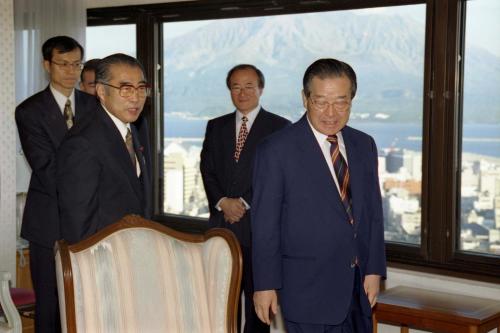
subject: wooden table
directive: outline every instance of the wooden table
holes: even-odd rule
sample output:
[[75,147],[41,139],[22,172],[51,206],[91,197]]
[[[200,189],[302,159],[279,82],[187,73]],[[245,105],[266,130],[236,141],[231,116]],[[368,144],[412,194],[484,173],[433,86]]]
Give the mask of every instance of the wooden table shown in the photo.
[[439,292],[403,286],[388,289],[380,294],[373,315],[374,333],[377,333],[377,323],[381,322],[401,326],[401,333],[407,333],[412,328],[444,333],[485,333],[495,328],[500,333],[500,301],[475,297]]

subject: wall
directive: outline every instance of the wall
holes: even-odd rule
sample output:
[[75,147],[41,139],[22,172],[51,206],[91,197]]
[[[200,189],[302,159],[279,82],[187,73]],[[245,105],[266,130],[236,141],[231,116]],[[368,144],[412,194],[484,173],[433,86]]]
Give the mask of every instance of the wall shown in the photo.
[[15,234],[16,230],[15,207],[16,179],[15,150],[15,137],[16,129],[14,125],[14,115],[15,103],[14,88],[15,84],[14,79],[14,40],[13,7],[13,0],[0,0],[0,78],[1,76],[0,85],[0,154],[0,271],[5,270],[10,271],[13,277],[15,277],[15,245],[16,239]]

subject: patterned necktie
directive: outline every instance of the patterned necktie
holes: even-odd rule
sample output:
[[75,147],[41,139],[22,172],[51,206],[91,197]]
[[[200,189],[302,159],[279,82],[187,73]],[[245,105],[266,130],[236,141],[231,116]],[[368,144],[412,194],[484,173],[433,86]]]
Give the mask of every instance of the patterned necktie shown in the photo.
[[334,169],[337,179],[339,185],[340,195],[343,204],[345,208],[347,214],[349,218],[349,221],[352,225],[354,222],[352,211],[351,198],[349,184],[349,178],[350,178],[348,166],[344,158],[340,152],[337,135],[332,135],[327,137],[327,140],[330,144],[330,151]]
[[74,122],[73,121],[73,114],[71,106],[71,102],[70,99],[68,99],[65,104],[64,111],[64,116],[67,127],[69,129],[73,126]]
[[242,123],[239,132],[235,151],[234,156],[235,161],[238,162],[240,155],[247,137],[248,133],[247,127],[246,124],[248,120],[247,116],[243,116],[242,119]]
[[128,127],[127,129],[127,133],[125,139],[126,147],[130,156],[132,164],[134,168],[135,171],[136,169],[136,156],[134,148],[131,130]]

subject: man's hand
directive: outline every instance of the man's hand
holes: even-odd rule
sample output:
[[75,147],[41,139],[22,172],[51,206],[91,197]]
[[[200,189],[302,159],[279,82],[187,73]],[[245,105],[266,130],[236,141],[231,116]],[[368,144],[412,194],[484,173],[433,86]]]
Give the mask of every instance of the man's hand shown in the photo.
[[242,218],[246,211],[245,205],[241,201],[239,198],[224,198],[219,205],[224,215],[224,219],[231,224],[237,222]]
[[257,315],[261,321],[269,325],[271,324],[271,320],[270,311],[274,315],[276,315],[278,310],[278,303],[277,294],[275,290],[265,290],[263,291],[258,291],[254,292],[253,298],[255,310]]
[[377,297],[379,293],[380,287],[380,279],[381,279],[379,275],[366,275],[364,281],[364,289],[369,301],[372,308],[373,308],[377,301]]

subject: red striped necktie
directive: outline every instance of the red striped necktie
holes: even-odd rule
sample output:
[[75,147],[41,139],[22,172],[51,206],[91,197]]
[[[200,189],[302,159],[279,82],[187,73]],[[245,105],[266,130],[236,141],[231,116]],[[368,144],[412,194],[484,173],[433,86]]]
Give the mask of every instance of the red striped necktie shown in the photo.
[[247,116],[243,116],[242,119],[242,123],[239,132],[235,151],[234,156],[235,161],[238,162],[240,155],[245,143],[246,139],[248,135],[248,130],[246,124],[248,120]]
[[352,225],[354,222],[352,211],[351,197],[349,184],[350,176],[348,166],[344,158],[340,152],[337,135],[331,135],[327,137],[327,140],[330,144],[330,152],[333,164],[334,169],[337,179],[339,186],[340,196],[344,207],[349,218],[349,221]]

